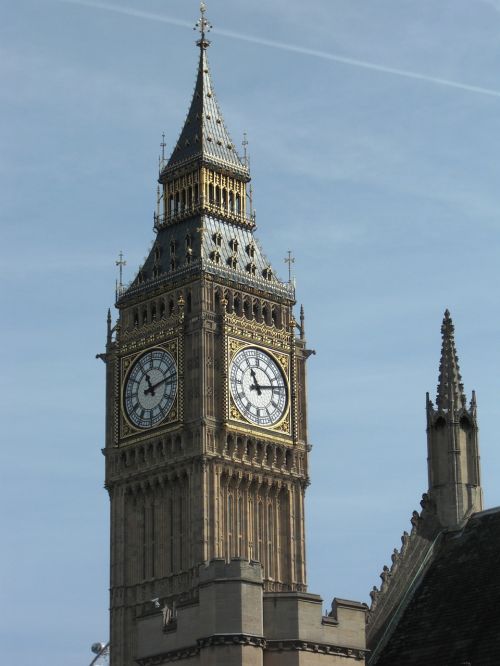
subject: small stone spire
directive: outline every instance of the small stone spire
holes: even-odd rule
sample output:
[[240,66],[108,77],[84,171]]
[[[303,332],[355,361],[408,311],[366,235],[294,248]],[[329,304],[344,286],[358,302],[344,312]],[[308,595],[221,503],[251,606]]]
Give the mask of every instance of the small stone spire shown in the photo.
[[428,494],[436,508],[438,520],[442,526],[447,528],[456,526],[473,512],[482,510],[483,504],[480,477],[478,430],[475,393],[473,393],[470,408],[467,407],[458,362],[454,338],[454,328],[449,311],[446,309],[441,329],[442,341],[439,382],[437,392],[437,404],[435,409],[427,394],[427,454],[429,487]]
[[458,358],[455,345],[454,334],[454,326],[448,309],[446,309],[441,329],[442,339],[442,344],[436,402],[438,409],[448,411],[454,408],[459,409],[466,407],[466,399],[458,362]]

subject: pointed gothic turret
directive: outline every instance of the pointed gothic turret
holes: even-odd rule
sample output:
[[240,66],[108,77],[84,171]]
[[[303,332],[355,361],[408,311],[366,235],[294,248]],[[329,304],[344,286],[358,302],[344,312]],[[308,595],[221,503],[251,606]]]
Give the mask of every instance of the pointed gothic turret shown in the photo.
[[207,56],[208,41],[204,39],[199,41],[200,51],[197,77],[192,100],[182,131],[170,158],[161,173],[160,180],[166,181],[173,170],[182,168],[197,162],[201,164],[223,170],[239,178],[249,181],[249,170],[239,156],[225,124],[215,96],[210,74]]
[[427,424],[429,497],[436,507],[438,517],[443,527],[453,527],[462,522],[465,517],[476,511],[482,510],[482,491],[480,483],[478,432],[475,395],[472,391],[472,399],[468,408],[460,373],[454,337],[454,327],[449,311],[446,309],[441,329],[442,345],[436,401],[436,409],[427,393]]
[[460,409],[466,407],[466,401],[463,384],[461,378],[454,338],[454,326],[448,309],[446,310],[444,316],[441,329],[442,339],[442,345],[436,403],[438,408],[444,411],[452,410],[455,407]]

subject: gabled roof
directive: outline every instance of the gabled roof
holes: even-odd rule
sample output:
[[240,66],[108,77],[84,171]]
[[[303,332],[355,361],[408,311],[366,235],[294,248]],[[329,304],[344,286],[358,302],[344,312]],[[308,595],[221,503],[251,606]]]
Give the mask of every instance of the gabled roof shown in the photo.
[[430,565],[412,593],[412,597],[388,638],[385,646],[378,651],[376,645],[369,663],[384,666],[496,666],[500,661],[500,634],[497,617],[500,604],[500,508],[473,514],[462,530],[445,532]]
[[162,170],[162,175],[168,176],[169,172],[191,161],[198,160],[223,170],[227,171],[249,181],[249,171],[238,155],[233,142],[226,127],[216,99],[211,79],[206,52],[209,42],[203,39],[199,41],[200,49],[200,54],[196,84],[193,96],[183,129],[166,167]]

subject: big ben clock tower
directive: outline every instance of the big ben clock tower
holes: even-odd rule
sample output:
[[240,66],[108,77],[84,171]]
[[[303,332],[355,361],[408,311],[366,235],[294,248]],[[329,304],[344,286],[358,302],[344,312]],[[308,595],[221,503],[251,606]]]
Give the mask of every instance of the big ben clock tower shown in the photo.
[[[150,253],[130,287],[118,290],[116,327],[109,317],[107,349],[106,483],[111,503],[111,659],[113,666],[149,665],[181,660],[188,664],[323,664],[307,660],[309,624],[318,623],[314,637],[321,654],[363,660],[364,641],[355,635],[352,623],[364,624],[364,608],[352,602],[337,602],[330,618],[321,618],[321,598],[306,592],[304,525],[304,493],[308,484],[305,364],[308,355],[302,329],[293,318],[294,292],[292,285],[279,280],[254,237],[255,217],[248,207],[249,166],[238,155],[224,123],[211,82],[207,58],[209,24],[201,5],[198,76],[186,121],[170,159],[161,163],[159,207],[154,220],[156,238]],[[339,629],[340,616],[347,613],[351,629],[343,639]]]

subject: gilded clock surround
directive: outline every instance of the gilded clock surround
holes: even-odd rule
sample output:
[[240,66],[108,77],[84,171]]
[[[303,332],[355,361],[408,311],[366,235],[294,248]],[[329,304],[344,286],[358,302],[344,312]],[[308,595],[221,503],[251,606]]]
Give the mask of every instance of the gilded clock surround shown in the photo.
[[290,383],[290,355],[265,346],[259,345],[254,342],[250,344],[246,341],[235,338],[227,337],[227,358],[228,378],[233,361],[241,350],[255,348],[260,350],[272,358],[281,370],[286,384],[286,406],[282,417],[274,424],[267,426],[259,425],[251,422],[243,415],[236,404],[228,380],[227,389],[227,395],[228,409],[227,416],[228,420],[244,423],[246,428],[253,427],[261,428],[286,434],[290,434],[290,406],[291,402]]
[[120,396],[120,436],[123,438],[128,438],[138,434],[145,434],[145,429],[136,426],[129,418],[124,407],[125,403],[125,391],[130,371],[141,358],[150,351],[158,350],[162,350],[169,353],[172,357],[176,365],[177,371],[177,387],[174,399],[168,412],[162,420],[147,430],[156,430],[177,423],[181,417],[180,411],[182,390],[180,390],[181,376],[179,369],[179,342],[178,338],[174,338],[159,345],[145,348],[138,352],[123,356],[121,360],[120,375],[121,379]]

